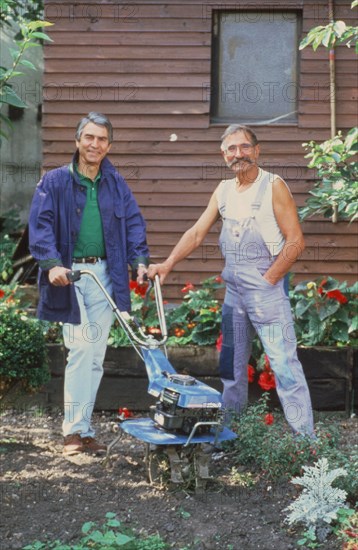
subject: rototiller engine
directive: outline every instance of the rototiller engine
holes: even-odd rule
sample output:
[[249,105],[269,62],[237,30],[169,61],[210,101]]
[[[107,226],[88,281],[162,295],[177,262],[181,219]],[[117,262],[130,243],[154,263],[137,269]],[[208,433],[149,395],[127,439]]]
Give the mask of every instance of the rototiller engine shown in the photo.
[[[203,390],[205,385],[201,384],[191,376],[179,374],[169,375],[164,374],[168,377],[168,385],[163,388],[158,397],[156,404],[150,407],[150,417],[160,426],[169,431],[177,431],[181,433],[190,434],[196,423],[200,422],[201,424],[198,428],[197,433],[205,433],[210,431],[210,422],[218,420],[218,412],[221,406],[220,402],[213,403],[211,402],[202,404],[198,398],[197,391]],[[187,390],[189,386],[192,389],[196,390],[194,394],[190,395]]]
[[157,398],[156,403],[150,407],[149,413],[152,420],[160,427],[174,433],[190,434],[196,425],[196,434],[209,433],[213,424],[221,421],[221,396],[219,392],[202,382],[189,375],[178,374],[159,349],[142,349],[149,380],[148,392]]
[[[221,394],[215,389],[187,374],[178,374],[168,360],[165,344],[168,337],[161,291],[158,275],[149,285],[148,293],[153,285],[161,334],[160,340],[144,333],[137,321],[127,312],[121,312],[96,275],[90,270],[69,271],[68,277],[71,282],[79,280],[83,274],[92,277],[101,289],[110,305],[118,321],[130,340],[133,347],[144,362],[149,380],[148,393],[156,398],[155,404],[150,407],[149,418],[128,419],[120,423],[120,429],[146,443],[146,456],[145,460],[150,482],[159,481],[158,466],[163,463],[163,456],[168,457],[171,474],[171,480],[176,483],[184,482],[183,474],[192,463],[197,487],[202,487],[208,477],[208,463],[209,455],[203,452],[202,444],[208,443],[214,446],[225,440],[233,439],[237,436],[223,425],[222,404]],[[118,437],[109,445],[107,455],[119,439]]]

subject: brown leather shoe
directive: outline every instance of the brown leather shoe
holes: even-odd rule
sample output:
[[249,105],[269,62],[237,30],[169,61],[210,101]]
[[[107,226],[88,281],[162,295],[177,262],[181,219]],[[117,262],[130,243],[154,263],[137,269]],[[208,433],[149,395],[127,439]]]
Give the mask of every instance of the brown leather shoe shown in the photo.
[[82,437],[81,441],[83,445],[83,451],[91,453],[98,454],[106,453],[107,449],[107,446],[103,444],[98,443],[94,438],[90,437]]
[[65,456],[69,456],[78,454],[84,451],[84,447],[83,443],[79,434],[71,434],[69,435],[64,437],[64,444],[63,453]]

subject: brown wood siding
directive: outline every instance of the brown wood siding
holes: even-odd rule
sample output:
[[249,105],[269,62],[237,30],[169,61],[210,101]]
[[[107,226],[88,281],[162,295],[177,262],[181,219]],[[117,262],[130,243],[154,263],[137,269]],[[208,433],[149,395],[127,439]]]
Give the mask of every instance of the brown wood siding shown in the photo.
[[[231,175],[225,167],[219,152],[220,137],[226,125],[210,123],[211,44],[212,9],[240,10],[240,2],[233,0],[222,2],[200,2],[193,0],[159,2],[155,0],[138,2],[106,1],[100,2],[81,0],[68,4],[45,0],[45,18],[55,23],[48,31],[55,43],[45,46],[45,62],[43,120],[44,168],[67,163],[74,150],[74,129],[80,117],[93,110],[108,114],[115,128],[115,138],[110,157],[131,186],[147,221],[149,244],[153,261],[160,261],[166,257],[183,232],[195,222],[205,207],[211,194],[220,180]],[[279,174],[287,181],[298,205],[303,205],[316,174],[308,168],[302,143],[311,140],[322,141],[330,137],[329,73],[328,51],[322,48],[315,52],[307,48],[301,52],[298,97],[298,125],[259,126],[255,128],[261,143],[261,167]],[[303,223],[307,247],[294,269],[296,281],[329,274],[353,283],[357,274],[357,225],[340,222],[336,224],[317,218]],[[180,299],[180,289],[186,281],[197,283],[209,276],[221,273],[222,263],[217,243],[220,226],[218,222],[202,246],[178,265],[168,279],[164,295],[171,300]],[[341,46],[336,49],[337,105],[337,128],[345,131],[357,122],[357,91],[353,77],[356,73],[356,58],[352,49]],[[327,21],[327,0],[293,0],[264,2],[245,0],[241,9],[274,10],[290,9],[302,12],[302,33]],[[335,18],[355,24],[349,1],[335,1]],[[177,141],[170,141],[171,133],[178,136]]]

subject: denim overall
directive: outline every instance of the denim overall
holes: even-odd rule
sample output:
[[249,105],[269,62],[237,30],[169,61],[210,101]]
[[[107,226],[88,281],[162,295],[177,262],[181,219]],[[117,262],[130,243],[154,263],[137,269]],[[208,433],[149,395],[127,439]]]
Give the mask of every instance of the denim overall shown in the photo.
[[225,218],[225,189],[220,210],[223,221],[223,225],[220,237],[220,247],[225,260],[225,265],[222,276],[226,284],[226,293],[223,308],[223,345],[220,360],[220,372],[224,386],[223,397],[224,406],[228,410],[240,412],[247,403],[248,395],[248,380],[247,365],[251,354],[252,342],[257,332],[275,375],[276,388],[286,419],[295,432],[313,435],[313,417],[310,397],[302,366],[297,357],[297,345],[290,305],[283,278],[274,286],[262,277],[275,260],[262,237],[256,218],[256,214],[260,208],[269,179],[269,174],[262,181],[251,207],[251,216],[238,221]]

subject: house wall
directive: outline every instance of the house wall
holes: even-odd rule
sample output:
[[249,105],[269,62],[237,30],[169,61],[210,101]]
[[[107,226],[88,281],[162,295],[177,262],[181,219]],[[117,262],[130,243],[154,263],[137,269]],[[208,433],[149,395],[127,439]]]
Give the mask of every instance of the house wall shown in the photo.
[[[116,1],[63,3],[47,0],[45,4],[45,19],[55,23],[48,31],[54,42],[45,46],[43,141],[44,165],[46,169],[68,162],[74,149],[74,129],[80,117],[93,109],[110,116],[115,128],[115,139],[110,156],[133,190],[148,224],[148,238],[153,262],[157,262],[166,257],[182,233],[196,221],[220,180],[228,175],[219,152],[220,138],[226,125],[210,124],[210,100],[211,74],[212,9],[293,9],[302,11],[304,35],[311,27],[328,22],[327,0],[246,1],[204,2],[188,0],[160,2],[155,0],[126,2]],[[316,53],[307,48],[300,53],[299,115],[297,125],[259,126],[255,128],[261,143],[261,166],[282,176],[287,182],[299,206],[303,204],[316,175],[308,168],[301,143],[311,140],[322,141],[330,137],[329,72],[328,51],[321,47]],[[357,236],[354,225],[341,222],[336,224],[317,218],[303,223],[307,247],[294,269],[296,281],[329,274],[343,280],[355,281],[357,270]],[[201,247],[179,264],[168,278],[165,293],[169,299],[180,299],[180,289],[186,281],[197,283],[209,276],[221,273],[222,261],[216,244],[221,224],[217,223]],[[356,113],[356,91],[352,77],[356,69],[354,51],[339,46],[336,53],[337,99],[337,128],[343,131],[353,126]],[[335,17],[354,25],[349,1],[341,0],[336,3]]]

